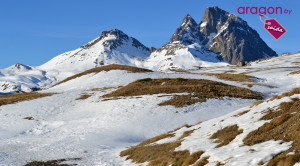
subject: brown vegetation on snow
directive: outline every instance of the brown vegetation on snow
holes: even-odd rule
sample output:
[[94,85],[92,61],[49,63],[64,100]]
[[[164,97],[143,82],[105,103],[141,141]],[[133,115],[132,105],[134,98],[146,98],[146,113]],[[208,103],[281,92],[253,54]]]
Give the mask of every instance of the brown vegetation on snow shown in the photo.
[[239,129],[238,125],[231,125],[233,126],[228,126],[220,130],[219,130],[210,137],[210,139],[217,139],[213,142],[218,143],[220,143],[215,147],[221,147],[225,145],[228,145],[231,141],[235,139],[236,136],[243,132],[243,130],[241,129]]
[[254,79],[258,79],[256,77],[240,73],[241,74],[230,74],[227,72],[225,73],[204,73],[205,75],[214,76],[215,76],[220,79],[231,81],[247,82],[254,82]]
[[129,66],[116,64],[112,64],[112,65],[103,66],[94,68],[83,72],[82,73],[76,74],[63,80],[64,81],[59,82],[52,86],[56,86],[58,85],[69,81],[74,79],[85,75],[94,73],[94,74],[98,73],[102,71],[119,70],[125,70],[133,73],[137,73],[152,72],[151,70],[140,68]]
[[[286,151],[279,154],[272,159],[268,164],[270,166],[276,166],[280,165],[287,166],[291,166],[300,161],[300,119],[299,121],[300,113],[300,98],[293,98],[292,101],[280,103],[279,108],[269,108],[264,111],[265,115],[259,120],[272,120],[269,122],[267,122],[256,130],[250,132],[244,140],[244,144],[249,146],[260,143],[272,140],[282,140],[286,142],[293,141],[292,147]],[[299,87],[289,92],[288,92],[274,98],[275,99],[279,99],[286,96],[291,96],[294,94],[299,94]],[[291,152],[291,154],[287,154]]]
[[150,95],[164,93],[168,94],[177,93],[189,93],[187,94],[177,95],[173,95],[172,99],[163,102],[158,105],[172,105],[178,107],[182,107],[194,104],[198,102],[204,102],[208,99],[213,98],[222,98],[226,96],[238,98],[249,99],[262,99],[262,94],[255,93],[248,89],[230,85],[219,82],[209,80],[199,79],[191,79],[177,78],[173,79],[167,78],[158,79],[144,78],[131,83],[113,92],[103,96],[106,100],[117,99],[121,97],[133,96],[146,95]]
[[60,159],[56,160],[42,161],[33,161],[26,164],[25,166],[70,166],[70,164],[64,164],[61,162],[72,161],[81,160],[81,158],[72,158],[68,159]]
[[13,104],[18,102],[30,100],[36,99],[49,96],[56,94],[54,93],[43,93],[33,92],[29,92],[31,93],[27,93],[13,94],[0,96],[0,106],[9,104]]
[[[181,129],[179,128],[166,134],[161,135],[147,140],[143,142],[138,145],[130,147],[126,150],[122,151],[120,154],[121,158],[126,156],[127,161],[129,159],[136,163],[140,163],[149,162],[147,166],[167,166],[171,165],[176,166],[188,166],[195,163],[197,161],[196,165],[201,166],[205,163],[207,163],[207,157],[200,161],[199,159],[204,152],[200,151],[190,154],[189,150],[179,151],[175,151],[176,148],[180,146],[184,138],[192,134],[193,130],[189,130],[185,131],[181,137],[177,141],[161,144],[155,144],[155,142],[165,138],[174,137],[174,131]],[[185,127],[187,126],[182,126]]]

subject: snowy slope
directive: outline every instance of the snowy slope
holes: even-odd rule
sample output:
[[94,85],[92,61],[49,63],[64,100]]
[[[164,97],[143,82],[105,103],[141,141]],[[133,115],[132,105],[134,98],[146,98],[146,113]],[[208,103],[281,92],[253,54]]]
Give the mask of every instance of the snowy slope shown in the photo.
[[206,49],[202,46],[196,43],[186,46],[178,42],[174,42],[164,45],[162,48],[151,53],[150,57],[145,61],[142,67],[148,68],[154,70],[163,71],[181,69],[186,70],[193,69],[197,69],[205,67],[210,67],[225,66],[230,65],[229,63],[224,61],[220,56]]
[[[43,98],[9,105],[0,106],[0,165],[21,165],[33,160],[47,160],[80,157],[81,160],[72,162],[82,165],[136,165],[119,157],[119,153],[127,146],[134,145],[144,140],[181,126],[186,123],[194,124],[200,121],[209,120],[202,124],[203,128],[194,133],[205,133],[213,131],[202,130],[207,126],[211,125],[215,122],[228,118],[220,125],[224,126],[235,121],[230,116],[249,108],[255,100],[229,98],[225,97],[224,100],[210,99],[203,103],[199,103],[181,108],[176,108],[172,106],[157,106],[161,102],[167,100],[171,96],[159,97],[155,95],[145,95],[140,98],[131,97],[115,100],[103,101],[101,96],[115,90],[119,86],[123,86],[140,78],[193,78],[214,80],[237,86],[248,87],[239,82],[221,80],[215,77],[197,74],[203,72],[223,72],[233,70],[237,73],[247,72],[251,75],[258,77],[259,83],[277,86],[277,88],[271,88],[263,86],[254,86],[249,89],[263,93],[266,98],[288,91],[300,85],[300,74],[288,75],[292,71],[300,70],[294,64],[300,61],[300,54],[291,55],[275,58],[260,62],[256,62],[246,67],[238,68],[234,66],[214,67],[188,72],[183,74],[151,72],[147,73],[132,73],[118,70],[85,75],[40,92],[54,92],[59,94]],[[244,154],[248,147],[244,149],[229,150],[238,147],[240,138],[233,144],[222,149],[228,152],[221,156],[221,152],[204,145],[214,145],[205,138],[203,146],[196,145],[194,139],[200,135],[191,135],[191,138],[186,140],[180,148],[194,150],[205,148],[207,155],[216,155],[218,159],[210,158],[211,162],[229,157],[236,157],[238,153]],[[259,152],[254,154],[259,156],[257,160],[267,158],[272,150],[276,152],[284,150],[290,146],[288,143],[280,144],[276,141],[271,141],[257,147],[253,147]],[[247,127],[259,126],[261,123],[255,121],[260,114],[246,114],[237,122],[247,131]],[[75,100],[84,93],[90,94],[92,96],[84,100]],[[266,107],[278,104],[279,100],[272,103],[267,103],[261,106]],[[92,88],[104,88],[106,87],[114,87],[110,89],[93,91]],[[238,163],[242,157],[231,161],[233,163]],[[254,107],[254,111],[260,111],[261,107]],[[32,117],[36,120],[26,120],[25,117]],[[253,123],[248,118],[254,116]],[[244,161],[250,163],[249,159]],[[273,149],[276,144],[277,148]]]

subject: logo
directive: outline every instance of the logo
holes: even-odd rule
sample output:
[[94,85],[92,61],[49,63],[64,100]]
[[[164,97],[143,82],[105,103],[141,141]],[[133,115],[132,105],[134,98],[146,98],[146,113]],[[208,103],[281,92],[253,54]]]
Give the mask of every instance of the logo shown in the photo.
[[[266,15],[259,15],[260,19],[264,24],[264,27],[269,33],[270,34],[277,40],[283,36],[287,31],[277,20],[273,18],[269,19]],[[262,17],[266,17],[267,18],[264,22],[262,18]]]

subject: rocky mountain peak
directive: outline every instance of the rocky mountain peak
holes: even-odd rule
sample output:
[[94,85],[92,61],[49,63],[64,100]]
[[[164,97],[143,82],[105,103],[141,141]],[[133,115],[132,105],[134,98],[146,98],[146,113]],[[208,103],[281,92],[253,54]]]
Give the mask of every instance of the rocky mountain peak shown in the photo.
[[278,56],[260,37],[258,33],[247,24],[247,22],[235,15],[219,8],[215,6],[206,8],[201,22],[198,25],[193,18],[188,14],[184,18],[180,26],[173,35],[168,44],[176,42],[181,44],[187,46],[194,44],[198,44],[204,47],[204,48],[222,56],[224,60],[236,65],[236,64],[241,65],[248,63],[246,62],[254,61],[260,59],[269,57]]
[[203,38],[201,34],[200,33],[199,25],[196,22],[188,13],[184,18],[179,28],[176,29],[176,32],[175,32],[170,40],[170,43],[175,42],[180,42],[185,45],[188,45],[194,43],[199,43]]
[[195,29],[198,25],[194,19],[188,14],[186,14],[186,16],[184,18],[180,27],[182,27],[184,29],[190,29],[188,28],[192,29]]
[[276,52],[275,52],[262,40],[257,32],[248,25],[246,21],[231,13],[225,11],[217,7],[209,7],[205,10],[202,21],[200,25],[200,31],[206,38],[202,43],[210,50],[214,52],[222,55],[223,59],[233,64],[244,64],[247,62],[268,57],[277,56]]
[[129,37],[125,33],[120,30],[116,29],[112,29],[108,31],[103,31],[100,37],[101,39],[112,36],[116,37],[116,40],[128,40]]
[[9,68],[19,71],[31,70],[32,68],[30,66],[21,64],[19,63],[17,63]]
[[130,37],[122,31],[117,29],[113,29],[108,31],[103,31],[99,37],[92,41],[88,43],[83,46],[80,47],[86,49],[87,49],[94,45],[100,41],[102,41],[102,45],[110,50],[115,49],[119,46],[120,46],[131,40],[132,44],[134,47],[143,49],[149,51],[149,48],[146,47],[133,37]]
[[85,49],[89,48],[97,43],[102,40],[104,41],[103,44],[105,46],[110,48],[111,49],[116,48],[118,46],[122,45],[124,41],[128,41],[129,40],[129,36],[125,34],[125,33],[120,30],[116,29],[114,29],[107,31],[103,31],[99,37],[92,41],[80,47]]
[[217,33],[222,27],[229,19],[237,19],[238,17],[217,7],[209,7],[205,10],[200,27],[201,25],[201,30],[200,30],[204,35],[208,36],[212,33]]

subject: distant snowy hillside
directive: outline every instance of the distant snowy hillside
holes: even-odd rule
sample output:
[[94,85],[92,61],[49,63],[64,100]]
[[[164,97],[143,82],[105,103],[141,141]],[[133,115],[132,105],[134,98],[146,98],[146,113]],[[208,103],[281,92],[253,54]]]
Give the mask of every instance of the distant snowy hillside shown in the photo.
[[151,53],[150,57],[144,62],[143,67],[153,70],[165,71],[168,70],[176,70],[181,69],[185,70],[194,69],[198,69],[203,67],[224,66],[230,65],[229,63],[224,61],[222,57],[206,49],[202,46],[196,43],[186,46],[178,42],[174,42],[165,45],[160,49],[156,50],[156,51]]
[[40,88],[50,85],[55,82],[56,82],[56,78],[54,76],[50,76],[44,71],[37,68],[39,67],[34,67],[21,64],[16,64],[14,65],[9,67],[5,69],[1,69],[0,72],[0,93],[4,93],[4,94],[8,93],[17,92],[29,92],[37,90]]

